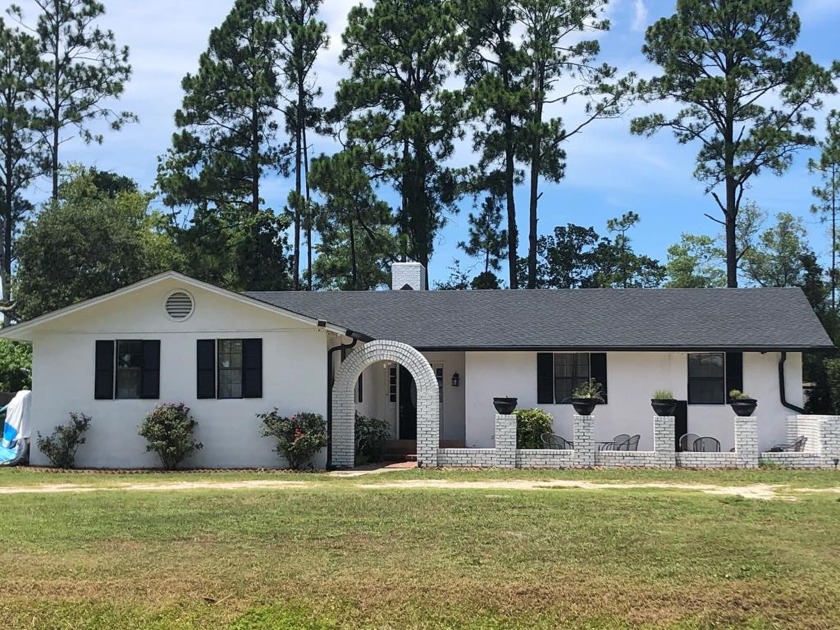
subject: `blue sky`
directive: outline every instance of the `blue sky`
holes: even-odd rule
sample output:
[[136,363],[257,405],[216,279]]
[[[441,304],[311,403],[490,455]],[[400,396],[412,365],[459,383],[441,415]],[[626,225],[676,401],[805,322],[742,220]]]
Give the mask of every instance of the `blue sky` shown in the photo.
[[[664,260],[667,247],[678,241],[681,232],[716,234],[718,226],[703,215],[720,216],[712,198],[704,193],[704,185],[692,177],[697,146],[680,146],[664,131],[650,140],[629,135],[629,120],[642,110],[632,110],[622,119],[596,122],[566,144],[567,159],[566,178],[559,184],[542,184],[540,232],[549,232],[557,225],[575,223],[593,227],[604,235],[606,220],[631,210],[641,215],[641,222],[630,235],[637,251]],[[87,146],[72,137],[64,145],[62,162],[75,161],[131,176],[147,189],[153,186],[158,156],[167,150],[174,127],[173,116],[182,98],[180,82],[185,73],[196,71],[199,55],[205,50],[210,29],[220,24],[232,6],[232,0],[105,0],[107,14],[101,22],[114,30],[119,45],[129,45],[134,74],[118,107],[137,113],[141,121],[117,133],[109,133],[103,146]],[[608,10],[613,29],[601,37],[602,59],[625,73],[633,70],[643,77],[657,74],[640,53],[646,27],[658,18],[674,13],[674,0],[612,0]],[[801,152],[789,172],[781,178],[766,174],[755,179],[747,196],[771,215],[785,210],[804,217],[813,248],[825,259],[830,249],[825,227],[808,211],[812,201],[811,188],[818,180],[807,171],[808,152]],[[798,46],[824,65],[839,56],[835,38],[840,24],[840,0],[794,0],[794,7],[803,22]],[[349,3],[342,0],[325,0],[323,14],[333,41],[316,68],[328,105],[337,82],[347,71],[337,62]],[[460,258],[467,269],[473,264],[456,246],[466,237],[469,199],[436,240],[436,252],[430,266],[432,281],[446,279],[453,258]],[[267,204],[281,209],[291,182],[277,178],[266,190]],[[527,189],[520,189],[517,198],[522,244],[527,244]],[[581,115],[581,103],[570,103],[556,112],[570,123]],[[457,149],[454,162],[467,164],[474,158],[467,143]],[[335,146],[327,139],[314,138],[314,153],[331,152]],[[840,98],[831,97],[817,119],[821,134],[824,114],[832,107],[840,109]],[[30,196],[40,200],[46,195],[49,183],[43,179]],[[33,21],[36,13],[32,0],[18,1]]]

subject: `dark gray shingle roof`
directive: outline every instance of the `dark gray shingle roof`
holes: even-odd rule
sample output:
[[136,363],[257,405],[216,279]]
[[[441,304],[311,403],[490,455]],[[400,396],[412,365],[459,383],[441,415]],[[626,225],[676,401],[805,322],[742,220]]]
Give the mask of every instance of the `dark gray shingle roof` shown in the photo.
[[586,289],[564,290],[317,292],[250,292],[247,296],[378,339],[398,340],[420,349],[686,349],[802,350],[833,347],[801,290],[788,288],[758,288],[750,289]]

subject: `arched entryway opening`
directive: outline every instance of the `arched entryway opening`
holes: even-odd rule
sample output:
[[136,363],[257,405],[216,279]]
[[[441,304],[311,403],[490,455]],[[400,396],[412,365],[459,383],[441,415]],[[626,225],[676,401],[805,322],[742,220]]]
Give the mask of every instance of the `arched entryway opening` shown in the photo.
[[439,443],[439,389],[435,373],[426,358],[411,346],[399,342],[378,340],[369,342],[352,353],[338,368],[333,388],[332,403],[332,464],[338,467],[352,467],[354,463],[355,396],[354,389],[358,378],[362,371],[371,365],[382,361],[395,363],[408,370],[416,387],[417,464],[423,467],[436,466]]

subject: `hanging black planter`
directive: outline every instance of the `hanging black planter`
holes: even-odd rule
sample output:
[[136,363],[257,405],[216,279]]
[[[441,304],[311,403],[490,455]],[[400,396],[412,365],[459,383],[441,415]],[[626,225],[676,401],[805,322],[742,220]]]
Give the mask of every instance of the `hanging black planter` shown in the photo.
[[493,403],[497,413],[503,415],[509,415],[513,413],[516,408],[519,399],[515,397],[494,397]]
[[757,405],[757,400],[750,398],[743,398],[739,399],[731,399],[729,403],[736,415],[740,417],[747,417],[753,414]]
[[592,398],[572,398],[571,401],[576,414],[580,416],[591,416],[599,400]]
[[651,399],[651,405],[656,415],[661,417],[674,416],[676,407],[677,399],[655,399]]

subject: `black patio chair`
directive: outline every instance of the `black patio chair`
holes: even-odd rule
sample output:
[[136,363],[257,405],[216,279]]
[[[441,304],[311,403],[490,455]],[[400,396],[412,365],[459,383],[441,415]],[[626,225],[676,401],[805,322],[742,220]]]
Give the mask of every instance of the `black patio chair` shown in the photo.
[[630,437],[629,434],[619,434],[614,437],[611,441],[597,442],[598,450],[603,451],[610,451],[621,450],[619,447],[631,438]]
[[706,436],[700,437],[693,442],[693,450],[696,452],[721,452],[720,443],[716,438]]
[[680,437],[679,442],[679,450],[684,452],[693,450],[694,441],[698,439],[700,436],[691,433],[687,433]]
[[622,446],[620,450],[633,451],[638,451],[638,446],[640,439],[640,435],[636,434],[629,438]]
[[546,449],[571,450],[573,449],[573,443],[560,436],[548,432],[542,434],[540,437],[541,441]]
[[807,436],[800,436],[795,442],[791,443],[776,444],[770,448],[770,452],[804,452],[805,445],[807,441]]

